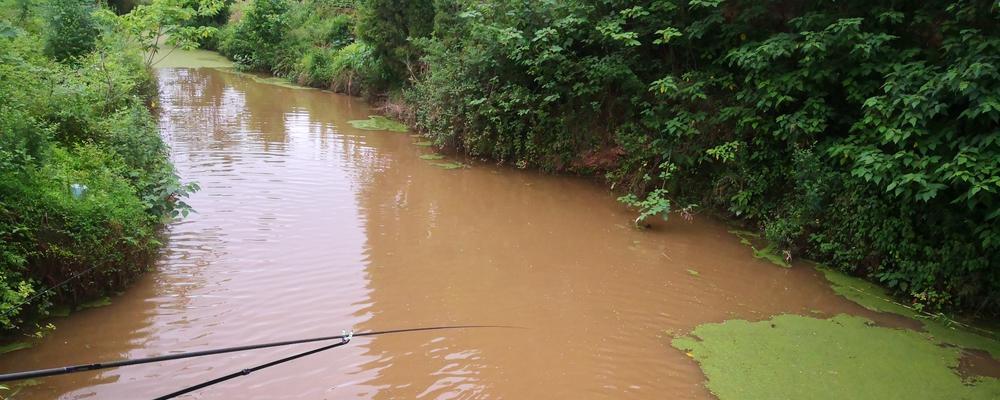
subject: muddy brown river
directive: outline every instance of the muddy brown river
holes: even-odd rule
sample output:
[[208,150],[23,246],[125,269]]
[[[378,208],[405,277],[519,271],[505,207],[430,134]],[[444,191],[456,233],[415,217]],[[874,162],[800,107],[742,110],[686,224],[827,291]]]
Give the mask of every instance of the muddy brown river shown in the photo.
[[[470,329],[356,338],[347,345],[189,394],[191,399],[492,398],[521,399],[710,399],[697,363],[669,344],[671,332],[687,332],[699,324],[735,318],[761,320],[778,313],[863,315],[886,325],[906,325],[913,321],[872,313],[834,294],[820,273],[806,267],[785,269],[755,258],[723,224],[701,215],[689,222],[678,218],[641,232],[630,225],[635,214],[615,201],[612,194],[593,181],[465,161],[472,166],[448,171],[418,157],[433,151],[406,134],[355,129],[346,121],[365,118],[374,112],[361,100],[320,91],[287,88],[212,69],[160,69],[160,128],[181,177],[203,187],[189,199],[197,213],[168,227],[166,245],[156,268],[108,306],[81,311],[55,322],[58,328],[33,348],[0,357],[0,371],[5,372],[340,333],[343,328],[364,331],[452,324],[494,324],[524,327],[520,329]],[[20,399],[139,399],[159,396],[199,382],[311,348],[313,344],[144,365],[36,380],[15,396]]]

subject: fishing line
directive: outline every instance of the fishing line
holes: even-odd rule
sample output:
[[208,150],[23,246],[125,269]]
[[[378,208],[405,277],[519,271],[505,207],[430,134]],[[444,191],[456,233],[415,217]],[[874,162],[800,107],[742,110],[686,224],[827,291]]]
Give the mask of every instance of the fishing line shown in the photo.
[[[137,359],[127,359],[101,363],[84,364],[37,370],[0,374],[0,382],[28,379],[98,370],[157,362],[198,357],[258,349],[314,342],[334,340],[343,340],[351,335],[342,335],[318,337],[240,346],[178,353]],[[359,333],[354,333],[353,337],[371,336],[410,332],[429,331],[451,329],[498,328],[520,329],[524,328],[514,326],[492,325],[456,325],[454,326],[438,326],[400,329]]]

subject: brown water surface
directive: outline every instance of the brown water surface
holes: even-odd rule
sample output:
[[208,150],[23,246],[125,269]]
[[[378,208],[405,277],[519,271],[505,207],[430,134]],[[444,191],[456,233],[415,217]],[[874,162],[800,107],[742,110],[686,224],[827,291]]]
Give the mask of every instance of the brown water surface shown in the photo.
[[[562,399],[710,399],[697,364],[669,345],[670,332],[685,332],[700,324],[735,318],[758,320],[779,313],[864,315],[886,325],[907,325],[906,319],[873,314],[835,295],[812,268],[783,269],[753,258],[724,225],[699,216],[693,222],[673,221],[642,232],[629,226],[634,215],[594,182],[479,164],[464,169],[444,170],[418,157],[432,150],[411,144],[416,139],[404,134],[353,129],[347,120],[366,118],[373,111],[361,100],[314,90],[295,90],[212,69],[160,69],[161,130],[181,176],[202,186],[189,202],[199,212],[168,227],[166,247],[156,269],[106,307],[82,311],[55,322],[59,328],[34,348],[0,358],[2,372],[340,333],[343,328],[361,331],[449,324],[504,324],[525,328],[440,331],[354,339],[349,345],[207,388],[189,397],[201,399],[453,398]],[[43,379],[24,389],[16,398],[117,399],[148,398],[316,346],[298,346],[161,363]]]

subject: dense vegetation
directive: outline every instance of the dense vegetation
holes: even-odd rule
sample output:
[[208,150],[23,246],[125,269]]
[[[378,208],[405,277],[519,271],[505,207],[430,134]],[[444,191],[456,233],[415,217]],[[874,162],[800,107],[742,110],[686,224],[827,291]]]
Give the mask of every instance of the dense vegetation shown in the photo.
[[[387,110],[423,132],[438,145],[512,165],[604,176],[623,202],[638,209],[637,226],[649,218],[702,209],[736,218],[754,227],[789,256],[807,257],[882,283],[922,307],[1000,313],[1000,9],[993,1],[863,2],[668,0],[628,2],[607,0],[540,1],[398,0],[249,0],[157,0],[138,6],[128,1],[113,2],[121,18],[81,0],[5,0],[0,25],[0,287],[0,328],[15,328],[31,315],[42,315],[52,301],[73,301],[116,290],[140,271],[157,246],[156,227],[177,210],[183,190],[174,177],[147,107],[155,90],[148,70],[163,35],[181,47],[200,43],[219,50],[247,70],[271,72],[302,84],[378,98]],[[21,304],[43,288],[94,266],[97,272],[44,298]],[[72,185],[86,185],[82,196]]]
[[601,167],[601,151],[616,156],[606,168],[609,181],[630,194],[621,199],[647,210],[666,212],[674,199],[696,203],[758,223],[766,238],[794,254],[807,256],[872,277],[931,306],[956,306],[974,310],[1000,309],[1000,201],[1000,124],[1000,12],[992,2],[803,2],[797,1],[729,2],[705,1],[506,3],[460,5],[454,20],[436,27],[434,36],[415,41],[423,45],[426,71],[404,95],[415,107],[415,120],[441,144],[453,144],[471,153],[553,169]]
[[267,72],[284,77],[303,85],[325,88],[358,95],[363,87],[375,87],[392,83],[370,46],[355,40],[357,15],[353,2],[346,0],[308,0],[301,2],[290,2],[286,0],[263,0],[246,3],[234,3],[230,12],[236,20],[222,28],[215,44],[219,51],[238,63],[244,69]]
[[309,85],[380,97],[387,109],[429,135],[437,144],[517,166],[604,175],[626,204],[639,208],[638,224],[648,217],[699,207],[745,220],[790,255],[805,256],[877,281],[925,307],[995,313],[1000,310],[1000,20],[996,1],[845,1],[841,2],[685,0],[630,1],[588,0],[530,2],[447,0],[392,1],[254,0],[234,5],[233,21],[222,30],[219,49],[249,69],[269,71]]
[[0,3],[0,222],[0,333],[9,333],[48,313],[53,304],[73,304],[119,290],[146,268],[158,248],[157,233],[165,218],[188,211],[180,199],[189,188],[178,184],[149,108],[157,88],[135,37],[128,33],[128,21],[83,0],[54,0],[39,3],[19,0]]

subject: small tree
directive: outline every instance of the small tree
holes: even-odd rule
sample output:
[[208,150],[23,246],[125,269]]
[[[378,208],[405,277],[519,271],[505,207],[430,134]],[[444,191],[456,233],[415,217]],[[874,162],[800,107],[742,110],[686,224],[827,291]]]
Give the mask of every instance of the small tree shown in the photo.
[[289,27],[287,14],[289,7],[288,0],[253,0],[236,28],[233,41],[226,52],[232,56],[235,60],[246,68],[253,70],[259,70],[276,67],[277,59],[277,54],[282,45]]
[[376,58],[399,80],[415,77],[416,73],[414,67],[420,57],[420,52],[410,39],[430,36],[434,30],[435,9],[433,0],[367,0],[360,9],[361,15],[358,27],[358,38],[372,45]]
[[70,60],[88,53],[94,49],[97,36],[99,32],[92,14],[94,7],[85,0],[52,0],[47,18],[49,28],[46,32],[45,41],[45,53],[60,61]]
[[152,0],[151,2],[137,6],[130,12],[120,17],[119,30],[138,43],[139,48],[145,52],[145,63],[149,66],[155,64],[162,42],[175,47],[187,50],[198,48],[201,40],[211,37],[217,32],[217,28],[206,26],[186,26],[187,22],[197,17],[210,17],[218,14],[226,4],[223,0]]

